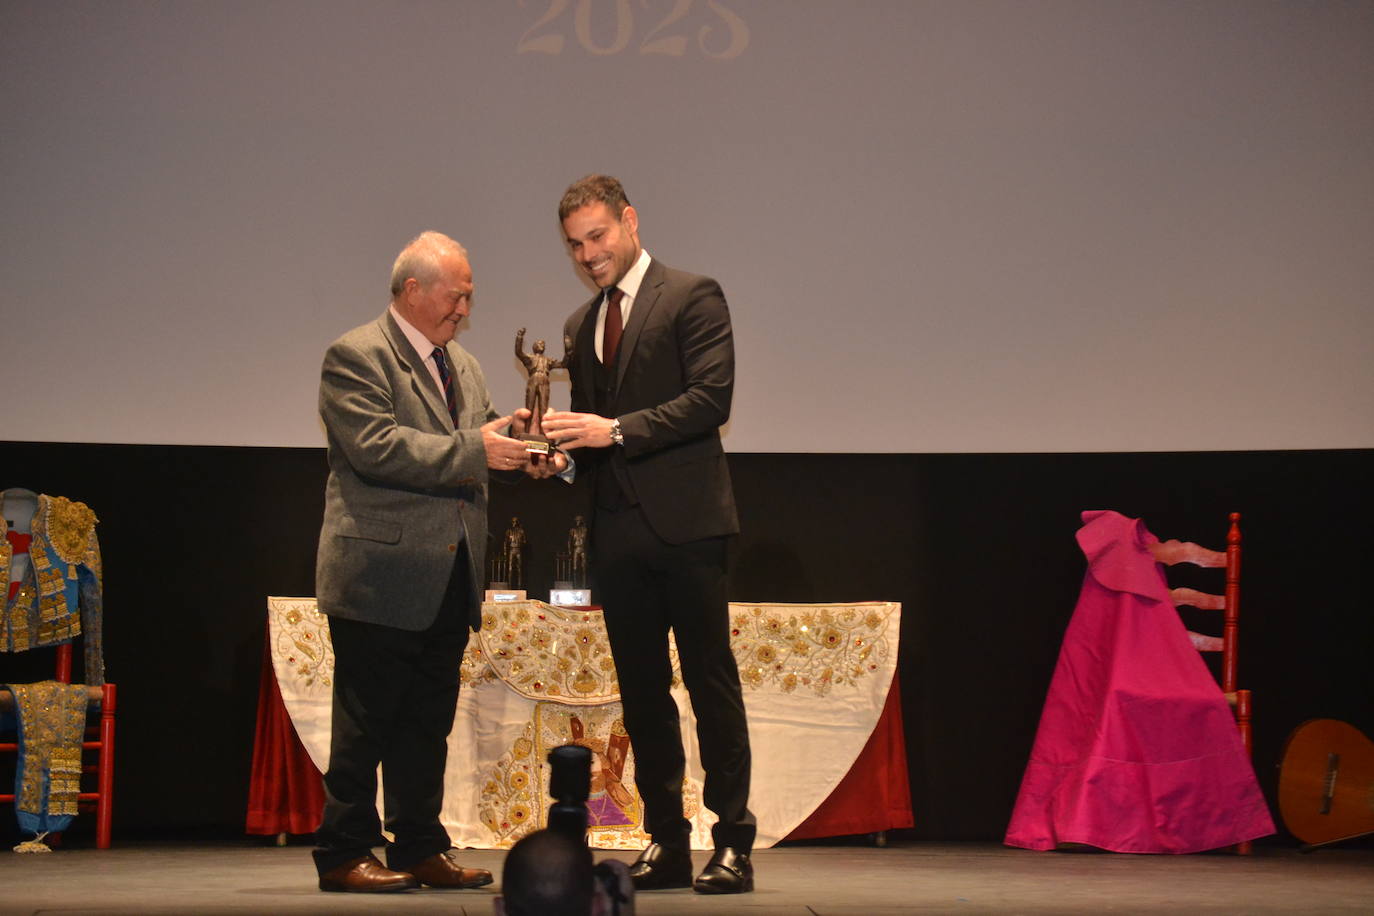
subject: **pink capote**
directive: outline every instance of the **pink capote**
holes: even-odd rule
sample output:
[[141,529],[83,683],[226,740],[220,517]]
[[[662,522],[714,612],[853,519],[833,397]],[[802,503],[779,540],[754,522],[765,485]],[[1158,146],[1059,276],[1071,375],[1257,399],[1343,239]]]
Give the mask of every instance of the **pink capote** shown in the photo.
[[1158,540],[1141,522],[1110,511],[1086,511],[1077,538],[1089,564],[1076,609],[1068,627],[1004,843],[1044,851],[1068,842],[1129,853],[1193,853],[1273,834],[1274,826],[1225,697],[1190,639],[1170,599],[1164,575],[1148,548]]

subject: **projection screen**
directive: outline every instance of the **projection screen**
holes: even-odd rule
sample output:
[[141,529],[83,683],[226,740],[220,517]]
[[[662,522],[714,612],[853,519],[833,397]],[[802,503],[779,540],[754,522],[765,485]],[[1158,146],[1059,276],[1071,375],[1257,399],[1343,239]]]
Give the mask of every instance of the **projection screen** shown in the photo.
[[[594,170],[619,175],[639,213],[644,247],[667,264],[717,277],[732,307],[739,371],[726,448],[738,452],[1030,452],[1374,447],[1374,6],[1366,2],[1051,0],[647,0],[96,2],[6,0],[0,7],[0,204],[6,440],[319,447],[316,395],[321,354],[335,336],[382,313],[390,263],[404,242],[427,227],[450,232],[470,249],[477,289],[475,310],[459,341],[482,361],[498,409],[518,406],[524,379],[512,352],[515,329],[555,342],[567,314],[592,294],[567,257],[555,206],[568,182]],[[567,380],[556,381],[553,403],[567,404]]]

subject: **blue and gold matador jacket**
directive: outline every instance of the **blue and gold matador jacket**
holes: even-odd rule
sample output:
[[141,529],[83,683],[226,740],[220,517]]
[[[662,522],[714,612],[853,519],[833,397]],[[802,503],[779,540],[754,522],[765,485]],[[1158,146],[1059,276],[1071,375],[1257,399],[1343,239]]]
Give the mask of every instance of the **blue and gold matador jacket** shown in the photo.
[[[0,513],[0,595],[5,597],[4,613],[0,617],[0,651],[15,652],[67,642],[84,632],[85,684],[98,687],[104,683],[101,613],[102,609],[102,576],[101,557],[95,529],[97,517],[85,503],[39,494],[31,526],[30,563],[19,581],[18,593],[10,600],[12,547],[7,536],[9,526],[4,515],[15,521],[11,512]],[[34,498],[28,491],[8,490],[0,492],[0,506],[11,495]]]

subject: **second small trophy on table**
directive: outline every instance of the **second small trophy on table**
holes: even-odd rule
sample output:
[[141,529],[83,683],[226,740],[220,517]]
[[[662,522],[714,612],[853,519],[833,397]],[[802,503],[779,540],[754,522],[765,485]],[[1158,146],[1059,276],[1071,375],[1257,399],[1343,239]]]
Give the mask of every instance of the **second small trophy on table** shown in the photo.
[[550,603],[555,605],[585,607],[593,604],[589,587],[587,566],[588,530],[583,516],[577,515],[573,528],[569,531],[567,551],[556,554],[556,572],[554,586],[550,594]]

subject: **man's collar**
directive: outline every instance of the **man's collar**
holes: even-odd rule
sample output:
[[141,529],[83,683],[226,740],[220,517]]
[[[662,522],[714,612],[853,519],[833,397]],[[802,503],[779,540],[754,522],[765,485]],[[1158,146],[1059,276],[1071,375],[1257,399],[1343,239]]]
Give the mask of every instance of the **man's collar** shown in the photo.
[[407,340],[422,359],[429,359],[436,345],[431,342],[426,336],[403,317],[393,303],[389,305],[390,313],[397,323]]
[[646,249],[641,248],[640,254],[635,262],[616,285],[628,297],[633,301],[643,280],[645,274],[652,259]]

